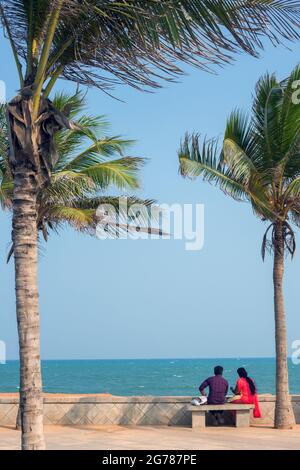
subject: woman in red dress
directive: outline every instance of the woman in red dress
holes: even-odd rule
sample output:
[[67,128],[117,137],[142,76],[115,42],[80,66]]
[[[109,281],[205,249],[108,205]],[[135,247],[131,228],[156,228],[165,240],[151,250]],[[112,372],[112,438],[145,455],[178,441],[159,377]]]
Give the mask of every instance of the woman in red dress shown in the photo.
[[240,397],[232,400],[232,402],[236,403],[247,404],[254,404],[253,416],[256,418],[261,418],[261,413],[259,405],[257,392],[255,382],[248,376],[247,371],[243,368],[238,368],[237,372],[240,378],[238,380],[236,385],[236,389],[234,391],[235,394],[240,395]]

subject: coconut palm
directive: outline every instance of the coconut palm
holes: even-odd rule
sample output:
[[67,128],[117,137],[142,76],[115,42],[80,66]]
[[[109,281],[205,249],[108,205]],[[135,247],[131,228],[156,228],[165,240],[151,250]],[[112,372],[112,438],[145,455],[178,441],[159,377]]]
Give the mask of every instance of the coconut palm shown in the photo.
[[[118,136],[107,136],[108,124],[103,116],[89,116],[83,113],[86,104],[82,93],[78,92],[73,96],[63,93],[56,94],[53,101],[55,108],[62,112],[67,107],[72,118],[76,120],[77,126],[74,130],[64,129],[59,131],[55,137],[58,159],[51,172],[50,181],[46,188],[38,192],[37,199],[37,226],[38,232],[47,242],[49,231],[57,232],[67,224],[80,231],[96,236],[97,232],[97,226],[105,222],[104,230],[111,236],[119,236],[126,232],[131,232],[135,230],[160,234],[154,228],[140,225],[145,221],[142,217],[138,218],[139,225],[137,226],[129,220],[129,214],[135,206],[141,205],[147,208],[153,208],[154,201],[149,199],[144,200],[131,196],[110,196],[105,194],[105,190],[112,186],[120,190],[135,190],[139,188],[138,173],[145,160],[138,157],[124,156],[124,153],[133,141],[123,139]],[[12,210],[13,188],[13,180],[8,161],[8,133],[5,115],[5,107],[0,105],[0,202],[4,209]],[[111,206],[117,214],[117,221],[107,218],[101,220],[99,206]],[[13,246],[8,254],[8,260],[13,252]],[[124,211],[126,202],[127,213]]]
[[267,249],[272,250],[274,261],[273,270],[275,325],[276,363],[276,395],[275,428],[290,428],[295,422],[289,393],[286,336],[286,326],[283,291],[284,258],[286,253],[293,257],[295,250],[295,236],[292,224],[300,227],[300,106],[293,103],[294,84],[300,77],[300,69],[298,65],[287,79],[281,82],[273,75],[266,74],[257,83],[251,118],[247,117],[243,112],[237,110],[232,113],[227,122],[222,150],[220,151],[216,140],[199,142],[199,135],[195,134],[186,136],[179,151],[180,169],[182,175],[194,178],[200,176],[206,181],[218,186],[227,195],[238,201],[249,200],[255,214],[264,222],[268,223],[262,245],[262,254],[263,260]]
[[[144,161],[141,157],[124,157],[124,152],[133,141],[122,139],[118,136],[106,136],[108,125],[103,116],[95,116],[81,115],[85,108],[85,101],[82,93],[77,92],[73,97],[63,93],[56,94],[53,101],[55,107],[62,112],[68,106],[72,118],[76,119],[79,128],[72,130],[61,130],[55,136],[58,159],[51,173],[49,185],[37,194],[37,226],[38,232],[47,242],[50,231],[58,232],[63,227],[70,226],[78,231],[97,236],[97,227],[104,223],[102,230],[110,237],[115,237],[138,230],[144,232],[160,234],[159,230],[148,226],[149,220],[144,220],[141,216],[136,218],[139,224],[137,225],[129,218],[129,211],[132,217],[133,208],[149,208],[153,209],[153,200],[144,200],[131,196],[111,196],[103,194],[110,185],[122,190],[135,190],[139,187],[138,172]],[[4,106],[0,104],[0,202],[3,209],[12,210],[13,186],[13,180],[8,161],[8,133]],[[100,207],[113,208],[117,217],[110,219],[106,217],[101,219]],[[17,429],[21,429],[20,407],[17,419]],[[8,255],[8,262],[13,252],[13,244]],[[113,159],[116,153],[117,158]]]
[[22,449],[44,449],[44,442],[42,428],[42,386],[40,368],[39,307],[38,309],[36,212],[37,193],[49,183],[51,171],[56,162],[55,133],[62,128],[74,129],[76,125],[69,119],[67,110],[59,112],[48,98],[57,80],[62,78],[82,84],[108,90],[118,81],[140,88],[158,86],[160,75],[170,80],[181,72],[177,60],[205,67],[210,63],[228,62],[235,51],[242,50],[254,55],[262,45],[262,36],[267,36],[274,44],[286,39],[298,39],[300,10],[298,3],[293,0],[241,0],[237,2],[208,0],[173,0],[161,2],[149,0],[0,0],[0,18],[13,54],[20,83],[20,93],[7,105],[10,141],[10,153],[9,162],[14,181],[13,200],[13,231],[18,329],[20,341],[20,396],[22,415]]

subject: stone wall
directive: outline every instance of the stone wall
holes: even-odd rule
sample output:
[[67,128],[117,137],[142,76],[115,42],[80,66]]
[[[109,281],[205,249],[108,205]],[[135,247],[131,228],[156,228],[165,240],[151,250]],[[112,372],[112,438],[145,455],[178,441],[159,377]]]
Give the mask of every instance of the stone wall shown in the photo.
[[[156,425],[191,426],[191,417],[186,408],[190,405],[191,397],[180,397],[176,396],[164,397],[126,397],[87,395],[51,395],[45,394],[44,401],[44,424],[75,425]],[[18,395],[0,394],[0,426],[15,425],[18,408]],[[270,395],[260,396],[260,402],[263,418],[258,420],[252,419],[252,423],[273,426],[275,397]],[[292,397],[297,424],[300,424],[300,395]]]

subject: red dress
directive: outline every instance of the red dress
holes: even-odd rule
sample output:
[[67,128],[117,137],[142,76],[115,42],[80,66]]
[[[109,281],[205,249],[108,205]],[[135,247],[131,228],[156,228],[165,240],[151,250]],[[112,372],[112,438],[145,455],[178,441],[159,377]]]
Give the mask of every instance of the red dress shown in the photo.
[[249,384],[245,378],[239,378],[236,385],[237,393],[241,395],[241,398],[233,400],[234,403],[249,404],[254,404],[253,416],[256,418],[261,418],[261,413],[258,400],[258,396],[256,392],[253,396],[251,392]]

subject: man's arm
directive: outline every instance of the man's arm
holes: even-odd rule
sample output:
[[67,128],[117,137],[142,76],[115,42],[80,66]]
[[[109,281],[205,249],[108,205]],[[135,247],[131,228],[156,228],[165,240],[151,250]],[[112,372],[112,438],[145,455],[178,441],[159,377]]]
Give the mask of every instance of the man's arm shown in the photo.
[[200,390],[201,395],[206,396],[205,391],[205,387],[206,389],[209,385],[208,380],[207,378],[204,382],[203,381],[199,388],[199,392]]

